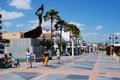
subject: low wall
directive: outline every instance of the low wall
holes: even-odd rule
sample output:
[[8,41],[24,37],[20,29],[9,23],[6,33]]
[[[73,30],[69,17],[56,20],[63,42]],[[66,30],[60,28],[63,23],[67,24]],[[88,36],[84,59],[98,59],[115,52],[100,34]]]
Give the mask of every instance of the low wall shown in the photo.
[[26,57],[26,51],[28,47],[30,50],[30,52],[32,52],[34,57],[36,60],[41,58],[43,55],[43,48],[44,47],[40,46],[40,41],[38,39],[28,38],[23,38],[19,39],[11,39],[10,41],[10,45],[5,47],[5,53],[12,53],[13,55],[14,56],[18,58],[25,59]]

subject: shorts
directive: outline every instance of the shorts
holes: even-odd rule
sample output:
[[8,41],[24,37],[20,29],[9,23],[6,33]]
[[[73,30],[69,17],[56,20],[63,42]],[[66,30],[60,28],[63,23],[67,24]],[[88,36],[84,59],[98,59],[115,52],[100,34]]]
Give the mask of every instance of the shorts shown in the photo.
[[27,61],[31,61],[31,57],[28,57],[27,55],[26,59]]

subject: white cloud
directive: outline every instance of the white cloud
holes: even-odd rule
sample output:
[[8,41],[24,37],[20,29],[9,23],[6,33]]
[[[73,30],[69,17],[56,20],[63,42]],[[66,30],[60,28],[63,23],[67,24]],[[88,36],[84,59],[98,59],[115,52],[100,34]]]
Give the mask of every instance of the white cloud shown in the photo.
[[119,36],[120,36],[120,32],[116,32],[115,34]]
[[[36,28],[38,26],[39,22],[39,20],[33,20],[29,21],[29,24],[32,24],[28,26],[30,27],[28,28],[32,29]],[[50,28],[51,26],[51,21],[49,20],[50,21],[45,21],[44,23],[44,19],[41,25],[42,27],[46,28]],[[55,24],[54,22],[53,25]],[[53,27],[54,29],[54,26]]]
[[[44,19],[41,25],[43,27],[47,28],[51,28],[51,21],[49,20],[44,22]],[[74,23],[76,22],[70,22],[70,24],[74,24],[79,28],[81,29],[79,30],[84,30],[84,24]],[[38,27],[39,20],[32,20],[30,21],[29,22],[29,23],[34,24],[36,24]],[[56,22],[53,22],[53,26],[55,23]],[[53,27],[54,29],[54,26]]]
[[110,36],[108,35],[110,34],[102,34],[101,36],[105,38]]
[[95,32],[90,32],[86,34],[83,34],[84,37],[95,36],[97,36],[99,34]]
[[[50,21],[45,21],[44,23],[44,19],[41,25],[42,27],[49,28],[51,27],[51,21],[49,20]],[[33,20],[29,21],[29,23],[35,25],[33,26],[38,26],[39,22],[39,20]],[[55,24],[54,22],[53,25]],[[54,27],[53,26],[53,28],[54,28]]]
[[20,12],[8,12],[4,10],[0,10],[0,12],[2,15],[2,19],[6,20],[11,19],[19,18],[23,16],[24,16],[24,14]]
[[97,25],[96,30],[99,30],[103,28],[103,26],[98,26]]
[[25,27],[27,25],[23,24],[17,24],[16,27]]
[[[40,25],[46,28],[50,28],[51,26],[51,21],[50,20],[48,21],[43,22],[45,21],[43,21],[42,25]],[[55,24],[54,22],[53,25]],[[53,26],[53,28],[54,28],[54,27]]]
[[29,23],[38,24],[38,20],[30,20]]
[[11,6],[14,6],[18,9],[31,9],[31,8],[30,4],[31,0],[11,0],[11,2],[9,2],[10,7]]
[[37,27],[38,25],[38,20],[30,20],[28,23],[24,24],[17,24],[16,27],[23,28],[24,28],[25,31],[28,31]]
[[10,22],[5,22],[3,23],[4,27],[8,27],[12,25]]
[[28,24],[17,24],[16,27],[20,29],[18,30],[22,29],[23,33],[24,32],[31,30],[32,25]]
[[74,22],[70,22],[70,24],[73,24],[77,26],[80,30],[84,30],[84,26],[86,25]]

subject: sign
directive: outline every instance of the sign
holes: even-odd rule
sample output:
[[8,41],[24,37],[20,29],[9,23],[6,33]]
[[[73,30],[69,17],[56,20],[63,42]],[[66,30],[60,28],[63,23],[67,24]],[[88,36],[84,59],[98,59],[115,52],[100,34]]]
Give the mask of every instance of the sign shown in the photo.
[[83,37],[81,36],[78,38],[81,40],[83,40]]

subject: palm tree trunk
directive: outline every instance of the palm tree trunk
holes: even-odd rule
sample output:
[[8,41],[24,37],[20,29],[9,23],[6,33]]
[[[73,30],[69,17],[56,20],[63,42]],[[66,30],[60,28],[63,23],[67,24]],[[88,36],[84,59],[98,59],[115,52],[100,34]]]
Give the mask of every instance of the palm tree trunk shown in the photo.
[[78,55],[78,49],[77,40],[77,36],[75,36],[76,42],[76,55]]
[[62,44],[61,42],[62,38],[61,40],[62,36],[62,28],[60,31],[60,54],[62,50]]
[[53,29],[52,31],[53,27],[53,19],[51,19],[51,50],[52,48],[52,37]]
[[74,56],[74,39],[71,35],[72,42],[72,46],[71,44],[72,50],[71,48],[72,52],[71,50],[72,53],[72,56]]
[[72,47],[71,41],[72,43],[71,38],[72,40],[72,34],[71,36],[72,32],[70,30],[70,52],[71,54],[72,49],[71,45]]

